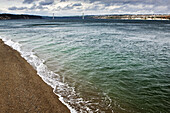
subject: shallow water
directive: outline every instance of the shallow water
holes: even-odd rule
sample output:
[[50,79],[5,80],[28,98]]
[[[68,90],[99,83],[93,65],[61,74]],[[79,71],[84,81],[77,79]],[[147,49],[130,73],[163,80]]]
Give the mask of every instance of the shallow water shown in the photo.
[[54,92],[59,95],[61,100],[66,103],[71,107],[79,112],[91,111],[92,112],[120,112],[124,113],[149,112],[153,113],[157,112],[168,113],[170,106],[170,31],[170,21],[163,21],[117,20],[78,20],[74,19],[70,20],[65,19],[61,20],[12,20],[0,21],[0,35],[7,43],[20,52],[25,59],[37,70],[39,75],[50,85],[54,88]]

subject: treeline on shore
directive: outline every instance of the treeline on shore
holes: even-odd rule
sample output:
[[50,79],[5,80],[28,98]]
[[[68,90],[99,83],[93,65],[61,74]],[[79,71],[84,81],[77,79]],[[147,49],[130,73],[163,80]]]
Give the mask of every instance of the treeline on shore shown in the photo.
[[28,15],[23,15],[25,14],[21,15],[7,14],[0,14],[0,20],[5,20],[18,19],[42,19],[42,16]]

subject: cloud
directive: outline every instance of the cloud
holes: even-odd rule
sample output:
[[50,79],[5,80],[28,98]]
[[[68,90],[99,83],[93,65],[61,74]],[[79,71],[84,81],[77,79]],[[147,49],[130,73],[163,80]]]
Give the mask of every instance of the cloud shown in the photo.
[[49,9],[46,7],[42,7],[44,6],[34,4],[33,6],[29,8],[29,10],[33,10],[40,9]]
[[20,7],[12,6],[14,7],[9,7],[8,10],[24,10],[29,8],[26,7]]
[[170,0],[88,0],[91,2],[89,3],[99,2],[106,5],[120,4],[124,5],[129,4],[145,4],[160,5],[166,5],[170,6],[170,5],[167,4],[170,4]]
[[54,3],[54,0],[45,0],[41,2],[40,1],[39,5],[50,5]]
[[47,9],[49,8],[38,5],[35,4],[30,7],[20,7],[12,6],[14,7],[9,7],[8,10],[34,10],[41,9],[39,10]]
[[23,3],[26,4],[30,4],[34,2],[36,0],[24,0]]
[[[54,12],[56,11],[57,15],[78,15],[82,13],[80,12],[85,12],[83,13],[91,15],[106,14],[140,14],[144,13],[144,14],[148,13],[149,14],[154,13],[152,14],[161,13],[170,13],[170,0],[1,0],[5,2],[1,2],[0,6],[0,10],[4,9],[3,10],[3,12],[12,12],[16,13],[21,12],[26,13],[24,12],[34,13],[38,12],[39,14],[43,14],[43,15],[47,14],[50,15]],[[45,12],[44,14],[42,13]],[[12,3],[12,7],[11,5]]]
[[66,0],[60,0],[60,2],[66,2]]
[[82,4],[80,3],[76,3],[71,6],[75,7],[78,6],[82,6]]
[[61,10],[69,10],[75,8],[71,5],[73,4],[70,4],[66,6],[62,8],[61,6],[60,9]]
[[63,5],[57,7],[55,10],[59,11],[62,10],[67,10],[76,9],[80,9],[80,7],[84,6],[80,3],[70,3],[68,4],[63,6]]
[[87,8],[84,9],[87,10],[104,10],[107,6],[106,5],[101,3],[102,2],[93,2],[95,3],[91,3]]
[[90,2],[88,3],[93,5],[87,5],[84,10],[87,11],[93,11],[100,12],[100,13],[104,12],[112,14],[136,14],[149,13],[147,14],[156,13],[170,13],[170,11],[167,10],[170,9],[170,0],[85,0]]

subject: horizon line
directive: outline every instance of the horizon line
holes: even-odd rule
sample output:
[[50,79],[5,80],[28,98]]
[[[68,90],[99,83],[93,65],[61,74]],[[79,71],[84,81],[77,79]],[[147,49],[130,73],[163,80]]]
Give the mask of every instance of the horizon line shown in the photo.
[[[150,13],[146,14],[141,14],[143,13],[135,14],[95,14],[97,15],[93,14],[95,15],[89,14],[85,15],[85,14],[84,12],[84,16],[103,16],[116,15],[170,15],[170,14],[166,13],[158,13],[148,14]],[[0,13],[1,14],[5,14],[18,15],[30,15],[35,16],[48,17],[52,17],[54,16],[52,15],[51,16],[45,15],[31,14],[27,14],[21,13],[21,14],[7,13]],[[64,15],[62,16],[55,16],[53,17],[71,17],[80,16],[80,17],[83,15]]]

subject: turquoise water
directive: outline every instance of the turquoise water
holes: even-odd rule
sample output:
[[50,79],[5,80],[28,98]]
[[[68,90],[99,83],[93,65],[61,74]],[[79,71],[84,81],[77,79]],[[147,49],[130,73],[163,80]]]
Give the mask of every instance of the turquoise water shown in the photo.
[[29,63],[36,69],[43,79],[45,81],[54,88],[54,92],[62,97],[63,101],[78,112],[104,112],[109,113],[113,112],[117,113],[137,113],[135,112],[143,113],[147,112],[154,113],[166,113],[170,112],[170,34],[170,21],[144,21],[136,20],[75,20],[77,19],[69,20],[65,19],[61,20],[14,20],[0,21],[0,36],[7,41],[11,39],[13,47],[22,53],[22,56],[26,58]]

